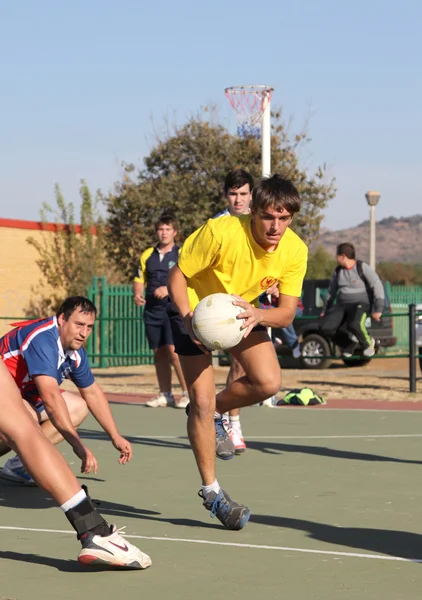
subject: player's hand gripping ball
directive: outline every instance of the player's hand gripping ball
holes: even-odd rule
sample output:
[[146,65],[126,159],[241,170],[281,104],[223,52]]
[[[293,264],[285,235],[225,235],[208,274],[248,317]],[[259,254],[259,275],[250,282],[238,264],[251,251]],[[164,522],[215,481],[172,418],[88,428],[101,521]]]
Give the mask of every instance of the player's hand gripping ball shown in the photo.
[[205,297],[198,304],[193,312],[192,325],[194,333],[200,342],[207,348],[211,350],[218,349],[227,350],[239,344],[244,336],[245,330],[241,328],[244,320],[236,318],[238,314],[245,311],[241,307],[233,304],[234,297],[229,294],[220,293],[216,293]]

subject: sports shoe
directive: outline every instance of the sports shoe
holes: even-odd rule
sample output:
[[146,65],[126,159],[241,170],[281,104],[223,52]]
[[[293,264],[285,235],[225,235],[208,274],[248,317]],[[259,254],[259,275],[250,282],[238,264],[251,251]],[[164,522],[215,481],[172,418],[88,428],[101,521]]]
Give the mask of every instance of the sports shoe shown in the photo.
[[363,355],[367,357],[371,357],[374,356],[375,352],[375,339],[371,337],[369,347],[363,350]]
[[247,507],[234,502],[226,492],[222,489],[218,492],[212,491],[205,497],[202,489],[197,493],[203,500],[203,504],[206,509],[210,511],[210,515],[212,518],[216,516],[225,527],[231,530],[240,530],[245,526],[250,517],[250,511]]
[[297,342],[292,349],[292,354],[295,359],[297,359],[301,357],[301,348],[299,342]]
[[342,350],[341,354],[343,358],[351,358],[353,355],[356,348],[357,344],[356,342],[351,342],[347,347]]
[[111,525],[112,533],[107,536],[100,536],[88,531],[80,537],[82,548],[78,556],[78,562],[84,565],[108,565],[130,569],[145,569],[151,566],[152,562],[150,557],[135,546],[131,544],[120,535],[121,529],[117,529],[116,525]]
[[9,459],[8,459],[4,466],[0,471],[0,478],[17,483],[23,484],[23,485],[36,487],[37,485],[23,465],[19,457],[15,456]]
[[216,456],[223,460],[227,460],[232,459],[235,455],[235,448],[228,434],[222,416],[218,419],[214,419],[215,428],[216,432]]
[[244,439],[242,435],[242,432],[230,427],[227,432],[234,446],[235,450],[235,454],[238,455],[244,453],[246,450],[246,445]]
[[186,408],[189,403],[189,397],[187,392],[185,392],[181,395],[183,396],[176,402],[175,401],[174,407],[180,409],[186,409]]
[[148,407],[156,408],[159,407],[174,407],[175,405],[175,400],[172,394],[168,396],[160,392],[159,396],[156,397],[146,402],[145,405]]

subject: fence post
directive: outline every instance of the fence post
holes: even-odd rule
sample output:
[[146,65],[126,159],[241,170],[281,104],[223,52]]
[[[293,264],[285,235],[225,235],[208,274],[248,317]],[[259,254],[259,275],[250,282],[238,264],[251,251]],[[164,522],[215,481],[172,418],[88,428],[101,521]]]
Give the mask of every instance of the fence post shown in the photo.
[[409,307],[409,391],[415,394],[416,390],[416,333],[415,329],[416,323],[416,304],[410,304]]
[[109,359],[103,355],[109,354],[108,334],[109,328],[109,323],[108,318],[109,314],[108,307],[108,298],[106,277],[104,276],[100,278],[101,282],[100,291],[100,348],[100,368],[104,368],[108,366]]

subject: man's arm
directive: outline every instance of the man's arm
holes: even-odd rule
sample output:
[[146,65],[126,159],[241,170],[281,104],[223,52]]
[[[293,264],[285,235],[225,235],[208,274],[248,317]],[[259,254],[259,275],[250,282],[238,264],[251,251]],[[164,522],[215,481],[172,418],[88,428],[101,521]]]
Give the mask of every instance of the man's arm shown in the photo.
[[209,352],[199,341],[194,334],[192,326],[192,320],[193,312],[191,312],[188,294],[187,281],[185,276],[179,267],[175,264],[169,272],[167,284],[170,297],[182,318],[184,326],[194,343],[200,347],[205,352]]
[[127,462],[132,458],[132,449],[130,443],[120,435],[109,405],[109,403],[101,387],[95,382],[87,388],[78,388],[91,413],[107,434],[115,447],[120,451],[121,455],[119,461],[122,465]]
[[327,293],[324,300],[324,306],[320,316],[323,316],[332,305],[335,299],[337,293],[338,285],[338,273],[337,268],[333,274],[329,283]]
[[34,375],[33,379],[40,396],[43,401],[47,414],[54,426],[70,445],[75,453],[82,461],[82,472],[88,473],[92,470],[97,473],[97,462],[95,456],[83,445],[75,428],[72,423],[71,418],[66,403],[61,394],[56,380],[52,377],[45,375]]
[[279,327],[283,328],[287,327],[293,322],[295,315],[299,297],[288,296],[281,293],[278,298],[278,306],[269,310],[256,308],[238,296],[233,296],[236,298],[234,304],[242,307],[245,310],[236,318],[244,320],[245,337],[247,337],[253,328],[257,325],[262,325],[266,327]]
[[144,283],[142,283],[138,281],[134,281],[133,284],[133,295],[134,303],[138,306],[143,306],[146,302],[143,294],[144,290]]
[[185,276],[177,264],[170,269],[168,276],[167,285],[170,296],[180,315],[184,318],[191,313],[188,294],[187,281]]
[[380,278],[374,269],[367,264],[362,262],[362,269],[365,277],[369,285],[373,291],[373,295],[372,318],[377,321],[379,321],[381,317],[382,313],[384,309],[385,299],[385,294],[384,287]]

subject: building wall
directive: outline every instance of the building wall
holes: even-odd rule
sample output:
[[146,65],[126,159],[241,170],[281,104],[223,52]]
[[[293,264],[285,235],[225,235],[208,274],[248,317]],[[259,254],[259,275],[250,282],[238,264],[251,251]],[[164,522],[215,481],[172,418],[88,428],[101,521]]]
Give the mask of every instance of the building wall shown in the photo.
[[[11,320],[5,320],[4,317],[24,317],[24,310],[28,306],[30,298],[33,294],[31,288],[38,285],[41,279],[41,272],[36,263],[39,256],[35,248],[27,242],[28,237],[32,237],[41,242],[43,237],[52,235],[56,227],[53,223],[46,226],[36,222],[7,219],[0,219],[0,335],[11,329],[8,324]],[[44,288],[42,293],[49,292],[48,288]]]

